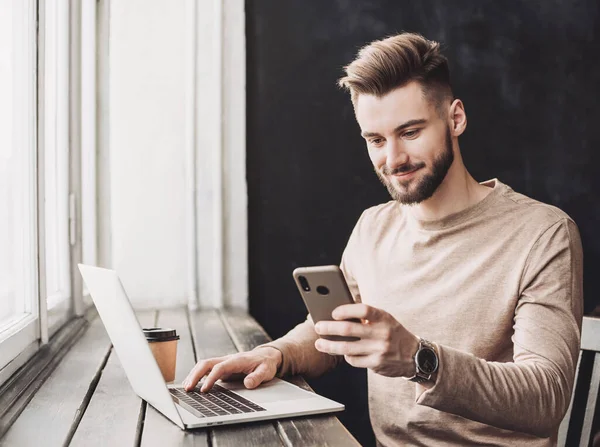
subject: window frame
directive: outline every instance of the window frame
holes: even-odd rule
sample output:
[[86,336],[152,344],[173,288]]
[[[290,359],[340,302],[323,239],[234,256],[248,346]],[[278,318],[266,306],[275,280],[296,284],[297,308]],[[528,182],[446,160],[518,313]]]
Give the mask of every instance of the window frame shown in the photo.
[[[81,7],[81,65],[81,103],[81,141],[81,227],[82,231],[81,242],[81,262],[86,264],[97,265],[99,260],[98,201],[97,196],[98,189],[97,124],[97,76],[97,29],[98,17],[96,0],[83,0]],[[92,299],[86,287],[82,284],[79,308],[86,309],[93,305]]]
[[18,276],[19,293],[24,299],[24,312],[16,315],[4,323],[0,329],[0,379],[6,374],[4,370],[24,352],[31,353],[35,351],[40,337],[39,310],[38,305],[39,287],[36,274],[39,268],[38,261],[38,245],[37,206],[36,173],[38,169],[36,157],[38,144],[36,127],[38,110],[36,105],[37,95],[37,65],[36,54],[39,46],[36,31],[37,5],[35,0],[13,1],[12,7],[21,9],[13,9],[13,24],[20,24],[26,27],[18,33],[25,33],[28,37],[24,39],[13,30],[13,37],[17,36],[16,40],[18,48],[14,53],[16,59],[24,58],[28,74],[12,78],[14,83],[19,85],[12,90],[24,93],[24,100],[12,102],[14,116],[13,127],[18,130],[13,134],[18,145],[26,146],[21,155],[21,168],[26,169],[26,178],[19,191],[24,194],[19,199],[27,198],[20,205],[28,207],[27,220],[30,225],[23,226],[21,231],[28,232],[28,236],[23,236],[23,242],[27,243],[27,248],[23,254],[23,263],[15,263],[22,266]]
[[[43,27],[41,20],[38,38],[44,41],[43,52],[45,62],[38,67],[40,77],[44,78],[44,88],[39,92],[43,100],[39,112],[45,136],[39,139],[40,165],[39,172],[44,174],[43,194],[38,197],[46,197],[46,176],[49,172],[46,168],[50,161],[47,155],[52,154],[57,167],[56,178],[57,185],[56,211],[61,213],[57,218],[59,236],[57,242],[59,270],[58,275],[58,295],[46,296],[49,270],[46,262],[39,268],[45,287],[40,289],[40,306],[47,313],[46,324],[42,328],[43,333],[47,331],[47,339],[53,336],[73,315],[73,299],[75,290],[72,285],[72,254],[73,236],[71,232],[72,208],[73,208],[71,195],[72,159],[74,151],[70,120],[73,78],[71,71],[71,30],[69,0],[56,0],[39,4],[44,14]],[[45,232],[47,225],[39,227],[44,233],[44,252],[47,253],[49,237]],[[40,206],[39,212],[44,214],[44,223],[50,216],[46,215],[47,209]]]
[[[35,0],[13,0],[13,5],[24,5],[28,10],[30,33],[34,36],[34,45],[28,54],[32,57],[29,94],[33,118],[26,121],[30,124],[27,135],[35,145],[27,154],[33,164],[31,184],[32,203],[31,216],[34,233],[31,239],[34,251],[30,260],[33,281],[28,281],[30,301],[27,305],[33,313],[14,319],[13,325],[4,324],[0,329],[0,392],[4,383],[36,354],[61,328],[78,317],[84,317],[93,305],[90,299],[84,301],[83,284],[77,265],[82,259],[82,198],[85,193],[88,200],[87,219],[97,219],[97,205],[95,197],[90,199],[96,192],[96,65],[96,17],[97,5],[95,0],[58,0],[51,2],[39,2]],[[46,121],[51,116],[63,124],[63,141],[66,145],[68,183],[67,214],[60,217],[68,221],[68,297],[62,297],[57,305],[48,310],[47,284],[45,206],[46,159],[47,137],[62,130],[50,127],[57,121]],[[92,230],[90,245],[97,249],[97,225],[88,225]],[[54,57],[61,44],[63,53],[49,64],[48,57]],[[49,14],[60,15],[61,22],[47,20]],[[56,116],[58,108],[55,98],[62,101],[61,116]],[[83,170],[95,173],[88,181]],[[81,142],[83,138],[88,146],[84,155]],[[56,87],[62,81],[62,91]]]

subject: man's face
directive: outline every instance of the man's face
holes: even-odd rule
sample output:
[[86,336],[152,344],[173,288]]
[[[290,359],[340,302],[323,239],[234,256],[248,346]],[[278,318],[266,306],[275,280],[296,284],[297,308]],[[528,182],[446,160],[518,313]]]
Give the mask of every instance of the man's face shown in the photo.
[[362,134],[366,141],[370,157],[373,163],[376,173],[393,198],[403,204],[417,204],[431,197],[443,181],[454,160],[451,135],[448,123],[444,117],[440,117],[434,105],[423,96],[421,87],[417,82],[412,82],[379,98],[373,95],[359,95],[356,102],[356,115]]

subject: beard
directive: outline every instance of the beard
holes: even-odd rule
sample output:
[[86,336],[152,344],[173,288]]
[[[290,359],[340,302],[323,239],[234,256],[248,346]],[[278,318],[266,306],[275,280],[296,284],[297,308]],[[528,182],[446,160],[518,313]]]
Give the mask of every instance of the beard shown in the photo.
[[405,183],[400,182],[400,187],[392,180],[388,179],[387,176],[408,172],[423,168],[427,165],[423,162],[416,164],[410,164],[391,170],[385,164],[381,171],[376,169],[376,174],[387,189],[392,198],[404,205],[413,205],[418,204],[430,198],[441,184],[445,178],[454,160],[451,133],[447,128],[445,145],[444,150],[440,156],[433,160],[431,172],[426,174],[420,179],[415,179],[409,180]]

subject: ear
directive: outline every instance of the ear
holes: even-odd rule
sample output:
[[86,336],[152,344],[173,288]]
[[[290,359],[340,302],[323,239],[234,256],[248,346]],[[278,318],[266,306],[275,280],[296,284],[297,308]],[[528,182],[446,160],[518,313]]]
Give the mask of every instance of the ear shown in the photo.
[[466,129],[467,125],[467,119],[465,110],[464,105],[460,99],[455,99],[452,103],[449,110],[449,116],[448,114],[450,128],[452,136],[457,137],[461,135]]

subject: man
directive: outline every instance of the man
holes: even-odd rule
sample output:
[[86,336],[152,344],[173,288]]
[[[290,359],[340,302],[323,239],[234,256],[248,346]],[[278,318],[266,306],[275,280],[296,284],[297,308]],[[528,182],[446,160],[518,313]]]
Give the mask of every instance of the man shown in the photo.
[[[347,69],[339,84],[350,92],[357,120],[377,174],[394,200],[366,210],[356,225],[342,257],[341,267],[357,303],[338,307],[333,314],[334,321],[313,324],[310,318],[276,341],[248,352],[199,362],[183,384],[190,389],[208,373],[201,390],[208,391],[217,379],[245,372],[244,384],[251,389],[279,374],[321,375],[343,359],[353,366],[368,369],[369,403],[371,419],[379,445],[495,445],[542,446],[555,444],[558,426],[569,404],[579,346],[582,311],[582,250],[577,226],[563,211],[521,195],[496,179],[478,184],[469,174],[462,161],[458,140],[468,124],[463,103],[453,97],[446,58],[440,52],[439,45],[418,35],[405,33],[366,45]],[[340,342],[318,338],[324,334],[360,337],[360,341]],[[345,321],[352,318],[362,319],[362,323]]]

